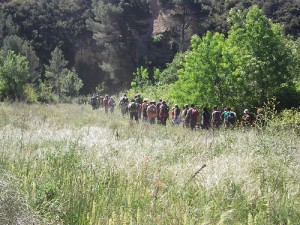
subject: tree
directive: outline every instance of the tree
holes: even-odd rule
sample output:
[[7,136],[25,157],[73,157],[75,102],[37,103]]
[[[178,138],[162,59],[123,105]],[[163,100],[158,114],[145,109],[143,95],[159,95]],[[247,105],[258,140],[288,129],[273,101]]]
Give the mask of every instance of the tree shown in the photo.
[[134,76],[132,83],[131,81],[131,87],[135,90],[133,91],[138,92],[142,90],[145,86],[150,85],[148,69],[141,66],[139,69],[138,67],[135,73],[133,73],[133,77]]
[[[88,27],[93,31],[93,38],[96,40],[97,44],[103,48],[103,61],[99,65],[101,69],[107,72],[110,76],[113,80],[118,72],[122,69],[120,56],[125,60],[124,54],[126,51],[126,38],[125,34],[127,29],[122,16],[123,10],[121,6],[116,3],[109,3],[105,1],[99,0],[93,2],[93,11],[95,16],[94,20],[88,20],[87,23]],[[129,62],[124,64],[129,65]]]
[[130,82],[130,75],[134,70],[134,66],[137,66],[133,62],[138,61],[135,60],[137,48],[137,44],[138,40],[135,39],[133,33],[139,33],[136,27],[142,27],[138,23],[149,15],[149,9],[146,7],[148,3],[144,0],[121,0],[123,1],[94,0],[92,6],[95,17],[93,19],[87,20],[87,26],[93,33],[93,37],[96,41],[99,47],[102,48],[102,56],[99,63],[100,68],[108,74],[111,79],[128,83]]
[[193,36],[191,43],[192,49],[186,53],[184,62],[182,62],[183,68],[178,70],[178,80],[173,87],[173,92],[172,96],[176,102],[183,104],[190,103],[195,103],[199,105],[215,104],[220,105],[224,103],[229,97],[227,93],[228,86],[226,84],[228,79],[229,73],[228,65],[224,63],[223,52],[225,49],[225,39],[224,35],[217,33],[213,35],[213,34],[209,32],[201,40],[197,35]]
[[2,49],[5,51],[12,51],[16,53],[14,54],[19,54],[26,57],[27,60],[29,64],[30,76],[30,82],[33,83],[39,79],[40,79],[41,73],[41,66],[38,58],[35,51],[30,43],[15,35],[11,36],[7,36],[4,40]]
[[29,72],[28,63],[25,56],[17,55],[11,51],[6,52],[2,51],[0,53],[0,92],[1,100],[6,99],[11,99],[15,101],[25,100],[24,89],[29,77]]
[[173,0],[171,1],[161,1],[162,6],[168,9],[171,9],[170,14],[170,18],[168,21],[170,28],[171,26],[172,32],[176,35],[180,36],[176,38],[178,43],[180,53],[188,48],[188,42],[193,34],[197,33],[201,33],[204,31],[205,23],[205,19],[209,14],[210,9],[209,6],[208,1],[198,0]]
[[252,106],[262,105],[270,97],[276,96],[281,87],[287,85],[292,78],[288,70],[289,66],[292,62],[290,48],[286,45],[286,41],[282,31],[282,27],[278,24],[273,24],[268,18],[264,16],[262,12],[257,6],[252,6],[245,15],[240,11],[232,11],[229,20],[231,24],[231,28],[226,44],[230,49],[231,53],[234,57],[234,66],[232,76],[232,81],[236,84],[232,91],[240,97],[236,99],[242,106],[244,102]]
[[51,89],[51,93],[52,92],[57,95],[61,98],[67,96],[76,96],[83,85],[83,83],[74,70],[70,70],[66,68],[68,63],[64,58],[62,51],[58,48],[56,47],[52,53],[51,54],[51,59],[49,64],[50,65],[46,67],[45,77],[46,75],[46,87],[43,89],[47,89],[47,86],[52,88]]
[[294,76],[289,68],[297,66],[292,59],[291,49],[288,45],[281,28],[278,24],[274,24],[262,14],[261,10],[256,6],[252,6],[246,13],[241,11],[232,11],[229,20],[231,28],[227,39],[221,34],[209,32],[201,39],[195,35],[192,39],[192,49],[188,51],[183,62],[183,69],[178,70],[179,78],[173,87],[173,96],[179,103],[194,102],[202,105],[213,104],[234,106],[236,109],[249,108],[262,105],[269,98],[282,96],[295,88]]

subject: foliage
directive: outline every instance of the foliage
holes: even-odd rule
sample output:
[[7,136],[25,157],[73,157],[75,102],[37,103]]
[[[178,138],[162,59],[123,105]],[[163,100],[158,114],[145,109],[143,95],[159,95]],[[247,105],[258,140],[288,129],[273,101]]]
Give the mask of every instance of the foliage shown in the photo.
[[272,122],[273,125],[278,127],[278,129],[281,129],[286,130],[300,134],[300,108],[293,108],[291,109],[286,109],[276,116]]
[[[40,78],[44,78],[44,70],[51,57],[51,52],[58,46],[63,52],[65,59],[69,62],[67,67],[70,71],[75,67],[79,76],[85,83],[84,89],[86,93],[94,90],[98,83],[107,82],[109,87],[118,88],[128,87],[131,81],[133,72],[140,66],[146,66],[146,61],[151,61],[153,67],[162,67],[171,60],[178,50],[184,51],[190,47],[190,39],[195,33],[200,37],[208,31],[223,33],[226,37],[230,26],[225,22],[231,8],[244,10],[255,4],[260,7],[268,18],[283,25],[284,32],[295,37],[299,36],[299,2],[292,0],[287,1],[283,0],[247,0],[243,1],[231,0],[210,1],[204,0],[160,0],[157,8],[153,8],[156,1],[138,0],[116,0],[112,1],[104,0],[70,0],[66,1],[58,0],[36,0],[10,1],[6,0],[1,2],[0,19],[0,46],[7,44],[8,39],[16,41],[16,37],[20,38],[27,46],[30,57],[26,54],[30,69],[30,82],[36,83]],[[157,21],[163,24],[165,32],[161,34],[152,34],[153,21],[159,13],[164,16]],[[151,37],[160,37],[164,37],[162,42],[157,43],[151,42]],[[83,65],[90,70],[79,69]],[[157,52],[157,44],[160,48]]]
[[24,88],[24,93],[26,97],[26,102],[29,103],[37,103],[38,101],[39,96],[38,95],[36,88],[29,84],[26,84]]
[[107,94],[108,88],[106,83],[102,83],[100,84],[96,87],[96,93],[102,95],[104,95],[106,92]]
[[168,21],[169,26],[172,32],[176,38],[174,38],[175,43],[179,46],[179,52],[185,51],[188,47],[189,43],[188,42],[193,34],[198,33],[202,34],[205,29],[206,24],[202,21],[206,19],[209,14],[210,9],[209,7],[210,3],[208,1],[198,0],[174,0],[170,1],[160,1],[163,7],[170,11],[170,15]]
[[207,105],[205,104],[222,105],[230,97],[227,90],[228,86],[228,68],[224,61],[222,56],[225,46],[224,35],[216,33],[214,35],[209,32],[201,39],[197,36],[192,37],[192,50],[185,55],[183,68],[178,71],[179,76],[179,80],[175,83],[172,95],[176,101],[182,104],[190,103],[194,102],[198,105]]
[[41,74],[41,66],[38,58],[35,51],[30,43],[15,35],[11,36],[7,36],[3,41],[3,45],[2,49],[5,51],[12,51],[16,54],[21,54],[19,55],[25,56],[29,64],[30,76],[30,82],[33,82],[32,83],[36,81],[40,78]]
[[25,57],[18,55],[11,51],[5,52],[1,51],[0,54],[0,94],[1,100],[6,99],[11,99],[16,101],[19,100],[25,100],[24,88],[28,80],[29,76],[29,72],[28,63]]
[[131,81],[131,86],[135,92],[139,92],[143,90],[143,88],[150,84],[149,77],[148,69],[141,66],[141,67],[136,69],[138,70],[134,73],[133,74],[134,77],[132,83]]
[[135,27],[138,22],[150,16],[147,1],[142,0],[120,1],[114,1],[114,2],[102,0],[93,0],[92,8],[95,18],[87,20],[87,26],[93,33],[93,37],[100,48],[102,48],[102,59],[99,64],[100,68],[108,74],[111,79],[120,80],[129,83],[131,77],[127,75],[132,73],[134,70],[134,65],[132,62],[136,61],[135,48],[135,44],[136,40],[133,36],[133,32],[140,32]]
[[[280,93],[288,93],[284,90],[294,90],[294,84],[293,82],[295,74],[290,72],[288,68],[293,67],[294,63],[291,49],[286,43],[286,39],[281,31],[281,27],[267,19],[256,6],[250,8],[246,14],[240,11],[232,11],[229,20],[232,27],[227,38],[222,34],[217,33],[213,34],[209,32],[201,39],[195,35],[191,42],[192,49],[188,51],[183,62],[183,69],[178,70],[179,80],[175,83],[172,95],[175,100],[181,104],[193,102],[203,106],[208,104],[211,108],[214,105],[228,105],[241,110],[245,107],[250,107],[261,106],[267,98],[284,96]],[[289,107],[293,105],[285,105]]]
[[161,83],[167,84],[171,84],[177,81],[178,79],[178,70],[182,68],[182,66],[180,62],[184,59],[185,53],[177,53],[174,57],[171,63],[166,64],[166,67],[160,74],[156,75],[157,79],[158,82]]
[[233,73],[233,82],[239,86],[235,92],[236,96],[238,93],[240,97],[239,103],[246,102],[252,106],[255,105],[262,105],[265,100],[269,97],[276,96],[281,86],[290,85],[290,82],[293,78],[287,69],[292,62],[291,59],[291,51],[285,43],[285,38],[279,25],[273,23],[263,15],[261,10],[257,6],[253,6],[244,17],[240,11],[233,12],[228,22],[233,23],[228,37],[227,44],[231,49],[231,53],[235,59],[235,67]]
[[74,96],[78,95],[80,89],[82,88],[83,84],[81,80],[78,76],[74,70],[73,71],[66,68],[68,63],[64,58],[62,51],[58,48],[55,48],[51,55],[52,57],[49,66],[46,67],[46,70],[45,75],[47,79],[45,82],[46,82],[46,86],[51,87],[51,92],[56,95],[60,97],[69,96]]

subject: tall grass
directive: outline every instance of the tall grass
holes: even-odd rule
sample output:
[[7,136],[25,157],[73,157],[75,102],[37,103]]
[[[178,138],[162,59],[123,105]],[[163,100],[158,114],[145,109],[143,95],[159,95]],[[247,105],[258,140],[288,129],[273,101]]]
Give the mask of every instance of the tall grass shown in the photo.
[[281,129],[277,126],[268,128],[263,131],[249,130],[245,131],[237,129],[228,131],[200,131],[192,132],[181,127],[163,127],[144,124],[130,124],[127,117],[122,117],[117,110],[114,115],[105,115],[103,110],[93,110],[87,105],[42,105],[2,104],[0,111],[0,132],[1,140],[0,169],[5,176],[1,176],[0,185],[5,183],[0,193],[0,201],[5,198],[5,208],[0,206],[0,224],[17,224],[15,218],[22,218],[26,215],[27,220],[20,220],[19,224],[26,224],[30,221],[36,224],[249,224],[299,224],[300,212],[299,180],[300,176],[300,138],[295,129]]

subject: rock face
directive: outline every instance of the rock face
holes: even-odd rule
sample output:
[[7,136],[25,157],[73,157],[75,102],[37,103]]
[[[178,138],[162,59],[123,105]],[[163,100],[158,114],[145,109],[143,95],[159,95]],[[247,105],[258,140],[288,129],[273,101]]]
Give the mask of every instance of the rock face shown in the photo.
[[[172,51],[171,46],[169,42],[170,38],[170,32],[165,19],[168,15],[163,15],[161,11],[161,7],[158,0],[149,0],[148,2],[151,16],[144,20],[137,21],[129,27],[132,37],[131,37],[135,45],[131,51],[134,57],[133,66],[133,70],[141,65],[145,65],[145,63],[150,67],[164,67],[166,63],[170,62],[174,54]],[[87,34],[81,37],[76,43],[76,50],[74,58],[75,62],[75,66],[80,75],[80,76],[84,83],[83,92],[88,93],[94,92],[97,85],[103,82],[106,83],[110,83],[114,86],[120,83],[124,83],[124,80],[118,80],[115,75],[106,73],[99,68],[99,62],[101,62],[101,53],[102,49],[98,47],[93,39]],[[125,76],[129,77],[133,74],[126,74]]]
[[141,29],[137,30],[136,29],[132,29],[135,38],[137,43],[136,50],[136,65],[140,65],[140,62],[147,61],[156,66],[162,66],[166,63],[169,62],[173,54],[171,50],[170,45],[168,42],[168,28],[165,22],[157,0],[149,0],[148,2],[152,17],[144,21],[143,20],[143,25]]

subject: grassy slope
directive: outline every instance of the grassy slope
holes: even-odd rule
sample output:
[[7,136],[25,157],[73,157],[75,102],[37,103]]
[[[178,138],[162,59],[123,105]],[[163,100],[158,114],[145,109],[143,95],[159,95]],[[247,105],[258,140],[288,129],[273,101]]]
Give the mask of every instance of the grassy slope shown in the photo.
[[[24,225],[39,219],[40,223],[63,224],[281,224],[299,224],[300,208],[299,180],[300,176],[300,138],[291,131],[277,131],[274,127],[258,134],[253,130],[243,131],[239,130],[229,131],[201,131],[193,132],[177,127],[153,127],[143,124],[130,125],[127,117],[123,119],[117,111],[114,116],[106,116],[102,109],[94,111],[87,105],[10,105],[2,104],[0,111],[0,150],[0,172],[5,175],[0,177],[0,200],[4,206],[0,207],[0,222],[7,223],[22,219]],[[191,179],[192,175],[205,164],[207,166]],[[15,177],[8,180],[4,177]],[[11,191],[4,191],[4,187]]]

